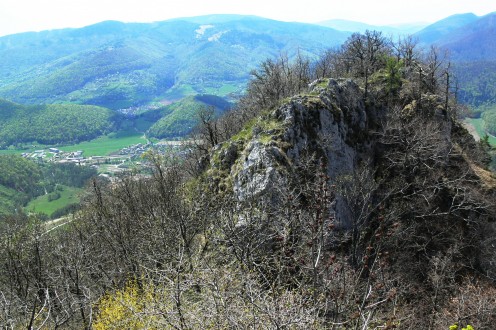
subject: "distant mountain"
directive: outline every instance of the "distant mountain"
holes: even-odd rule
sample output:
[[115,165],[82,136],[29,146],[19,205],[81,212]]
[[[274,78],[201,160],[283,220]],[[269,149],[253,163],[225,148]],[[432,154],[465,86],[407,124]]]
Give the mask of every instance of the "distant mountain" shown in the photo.
[[438,40],[437,44],[442,47],[450,50],[452,59],[459,61],[467,61],[496,60],[496,12],[479,18],[473,22],[469,23]]
[[464,14],[459,14],[453,15],[441,20],[434,23],[426,27],[414,35],[419,39],[419,41],[425,44],[434,44],[440,42],[444,38],[448,37],[452,33],[456,31],[462,27],[468,24],[476,21],[479,17],[472,13],[466,13]]
[[268,20],[262,17],[251,15],[224,14],[212,14],[210,15],[206,15],[185,17],[173,18],[167,21],[184,21],[193,23],[198,24],[210,24],[229,23],[235,21],[242,20],[259,21]]
[[60,101],[104,106],[113,109],[118,109],[143,104],[155,99],[177,99],[190,94],[205,93],[223,95],[242,91],[251,71],[263,60],[286,52],[291,56],[298,51],[314,57],[325,49],[339,45],[346,40],[350,33],[310,24],[281,22],[252,16],[222,15],[211,15],[144,24],[109,21],[78,29],[68,29],[11,35],[0,38],[0,97],[25,104],[51,103]]
[[450,58],[454,63],[454,68],[457,79],[460,84],[461,88],[459,92],[459,100],[476,108],[476,113],[481,113],[496,103],[496,13],[491,13],[476,20],[451,33],[438,41],[438,46],[449,50],[450,54]]
[[372,25],[360,22],[353,21],[340,19],[333,19],[331,20],[323,21],[316,24],[323,26],[329,27],[341,31],[345,31],[363,33],[367,30],[373,30],[380,31],[387,35],[393,35],[393,36],[414,34],[424,28],[428,24],[420,23],[404,24],[400,24],[392,26],[382,26]]
[[422,44],[438,46],[451,51],[451,58],[457,61],[467,61],[496,60],[496,11],[481,17],[475,15],[471,13],[454,15],[446,18],[426,27],[414,35]]
[[415,35],[424,46],[433,45],[447,51],[459,86],[458,97],[459,101],[471,106],[473,116],[479,116],[488,109],[492,109],[496,101],[496,12],[480,17],[470,13],[450,16],[427,27]]

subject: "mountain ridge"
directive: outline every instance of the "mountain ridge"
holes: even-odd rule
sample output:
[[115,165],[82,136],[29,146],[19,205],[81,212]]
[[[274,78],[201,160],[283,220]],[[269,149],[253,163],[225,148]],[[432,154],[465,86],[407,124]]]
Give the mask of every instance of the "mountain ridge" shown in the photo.
[[415,33],[426,27],[429,24],[425,23],[410,23],[406,24],[386,25],[374,25],[356,21],[340,19],[332,19],[330,20],[321,21],[316,24],[333,28],[342,31],[356,32],[363,33],[367,30],[375,30],[380,31],[386,34],[397,35],[406,35]]
[[465,25],[452,32],[443,39],[439,44],[441,47],[450,49],[453,59],[467,61],[496,60],[496,44],[493,37],[496,35],[496,12],[481,17],[476,20]]
[[[181,97],[189,94],[204,93],[206,88],[240,90],[248,79],[250,70],[254,69],[264,58],[278,56],[282,51],[293,55],[300,51],[315,57],[327,48],[341,44],[350,34],[310,24],[281,22],[257,17],[237,16],[208,16],[197,18],[181,19],[150,23],[125,23],[114,21],[106,21],[79,29],[65,29],[0,37],[0,97],[25,104],[58,102],[64,101],[105,106],[114,109],[123,108],[149,102],[158,97]],[[204,27],[209,22],[214,22],[213,26]],[[184,93],[183,87],[192,88]],[[126,101],[123,95],[129,95]]]
[[422,42],[428,44],[436,43],[440,39],[445,36],[465,25],[475,21],[480,17],[472,13],[465,13],[463,14],[458,14],[452,15],[431,24],[415,34],[416,37]]

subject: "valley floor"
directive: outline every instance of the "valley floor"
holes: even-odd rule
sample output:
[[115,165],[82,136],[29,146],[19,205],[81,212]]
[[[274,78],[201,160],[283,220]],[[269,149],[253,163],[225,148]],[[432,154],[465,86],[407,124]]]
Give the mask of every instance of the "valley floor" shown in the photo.
[[465,128],[473,135],[475,140],[478,141],[485,135],[488,135],[489,138],[488,141],[492,146],[496,146],[496,136],[491,135],[484,131],[483,127],[482,126],[482,119],[480,118],[466,118],[463,122]]

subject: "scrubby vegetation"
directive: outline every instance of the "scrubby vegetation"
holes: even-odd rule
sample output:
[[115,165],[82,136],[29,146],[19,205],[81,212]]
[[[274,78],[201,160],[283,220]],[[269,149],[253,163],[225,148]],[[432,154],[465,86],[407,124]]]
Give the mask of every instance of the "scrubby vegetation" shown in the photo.
[[[176,160],[148,154],[154,173],[149,179],[135,176],[121,177],[110,185],[94,180],[80,210],[65,228],[49,231],[35,219],[18,215],[5,219],[0,228],[0,293],[0,320],[9,328],[180,329],[229,328],[279,329],[447,329],[451,327],[489,329],[496,323],[496,277],[494,245],[496,208],[495,201],[496,178],[487,168],[487,154],[457,121],[457,106],[451,95],[449,63],[434,49],[424,55],[408,38],[392,45],[379,33],[354,34],[341,49],[327,52],[316,64],[300,55],[293,62],[284,57],[265,61],[254,73],[246,94],[235,110],[216,120],[211,110],[201,111],[187,159]],[[249,146],[263,159],[269,147],[278,157],[278,173],[285,173],[269,191],[241,197],[231,187],[242,163],[257,161],[245,152]],[[325,147],[336,138],[359,155],[349,172],[339,177],[329,177]],[[322,115],[342,124],[343,131],[331,136],[319,136]],[[329,92],[352,88],[339,108]],[[302,116],[285,119],[282,113],[294,106]],[[261,184],[262,165],[251,173],[253,182]],[[360,110],[363,126],[358,129],[353,107]],[[337,217],[339,208],[346,211],[349,224]],[[295,136],[303,141],[301,149],[289,144]],[[293,160],[286,154],[293,147]],[[310,90],[306,84],[317,79]]]

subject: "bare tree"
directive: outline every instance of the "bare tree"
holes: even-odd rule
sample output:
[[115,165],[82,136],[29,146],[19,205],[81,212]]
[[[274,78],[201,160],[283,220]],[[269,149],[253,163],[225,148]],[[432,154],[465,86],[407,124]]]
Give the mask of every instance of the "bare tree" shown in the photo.
[[336,71],[335,64],[336,59],[337,55],[337,51],[329,49],[322,53],[321,55],[314,65],[314,71],[315,79],[322,78],[326,78],[331,77],[334,72]]
[[344,51],[345,61],[351,64],[351,74],[355,77],[359,77],[364,79],[365,92],[363,97],[367,98],[369,91],[369,82],[370,76],[380,67],[381,56],[388,52],[388,50],[386,38],[382,36],[381,32],[367,30],[364,35],[357,33],[353,34],[343,46]]

